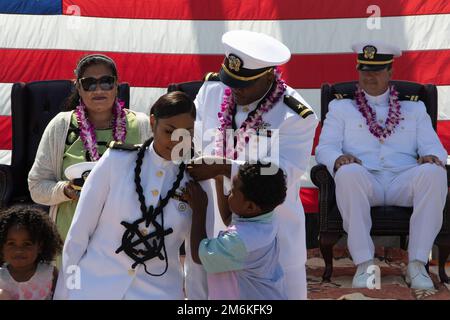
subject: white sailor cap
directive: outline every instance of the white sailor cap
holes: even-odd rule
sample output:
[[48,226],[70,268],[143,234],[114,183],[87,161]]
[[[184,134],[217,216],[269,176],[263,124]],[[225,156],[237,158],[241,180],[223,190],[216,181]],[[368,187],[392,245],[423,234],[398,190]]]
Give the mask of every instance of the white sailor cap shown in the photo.
[[272,37],[261,33],[244,30],[236,30],[225,33],[222,37],[222,42],[224,46],[226,56],[219,74],[221,81],[228,86],[233,87],[245,87],[249,85],[254,81],[270,71],[275,67],[283,64],[290,60],[291,55],[290,51],[283,43]]
[[367,42],[362,42],[352,45],[352,50],[358,54],[357,62],[357,66],[358,70],[367,71],[374,71],[381,70],[385,68],[392,63],[395,57],[399,57],[402,53],[400,49],[393,45],[388,44],[380,41],[365,41]]
[[72,181],[74,185],[74,189],[81,189],[86,179],[90,172],[94,167],[97,162],[81,162],[70,166],[65,169],[64,173],[67,178]]

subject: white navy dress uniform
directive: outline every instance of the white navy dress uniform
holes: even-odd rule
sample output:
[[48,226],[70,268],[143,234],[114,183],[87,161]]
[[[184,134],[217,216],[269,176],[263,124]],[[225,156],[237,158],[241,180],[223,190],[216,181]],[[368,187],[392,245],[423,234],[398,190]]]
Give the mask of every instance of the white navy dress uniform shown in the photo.
[[[305,221],[303,208],[299,198],[300,178],[305,172],[310,159],[314,135],[318,120],[314,113],[307,103],[294,89],[287,87],[284,96],[279,99],[271,110],[262,116],[263,124],[258,129],[264,129],[268,131],[258,136],[259,141],[264,145],[263,139],[267,139],[270,147],[270,140],[279,139],[279,165],[287,175],[287,196],[285,202],[275,209],[275,218],[279,220],[278,236],[280,245],[280,261],[286,279],[288,299],[306,299],[306,274],[305,270],[306,256]],[[206,132],[221,127],[218,117],[225,90],[228,86],[233,87],[245,86],[249,79],[256,79],[277,66],[290,60],[290,50],[277,40],[264,34],[248,31],[238,30],[225,33],[222,39],[226,55],[219,77],[221,81],[205,81],[195,100],[197,111],[194,140],[195,147],[204,155],[211,155],[211,150],[208,146],[214,145],[214,138]],[[207,215],[207,233],[210,238],[224,228],[216,202],[210,200]],[[260,99],[246,106],[238,105],[234,119],[238,129],[250,113],[257,108]],[[216,199],[215,183],[211,179],[206,191],[209,199]],[[194,294],[196,298],[205,298],[207,292],[199,284]],[[238,172],[239,162],[232,162],[232,177]],[[245,160],[239,155],[238,159],[249,161],[251,154],[245,153]],[[198,274],[191,279],[199,279]]]
[[[136,268],[132,269],[133,260],[123,251],[116,254],[116,250],[122,245],[122,239],[125,229],[121,222],[126,221],[131,223],[142,217],[138,195],[136,191],[134,170],[136,163],[137,152],[108,149],[91,172],[83,187],[78,205],[64,246],[62,264],[54,299],[184,299],[183,285],[184,277],[179,255],[180,247],[185,240],[189,241],[189,235],[191,223],[191,210],[189,206],[175,197],[170,199],[164,209],[164,231],[170,228],[174,231],[164,237],[168,266],[167,271],[161,276],[151,276],[145,272],[143,265],[138,264]],[[151,145],[145,152],[141,169],[141,180],[147,207],[156,206],[160,197],[165,197],[175,181],[179,171],[177,165],[160,157]],[[161,274],[166,266],[164,261],[156,257],[145,262],[148,273]],[[142,236],[150,233],[155,230],[151,223],[146,229],[145,222],[139,225]],[[188,180],[185,172],[178,189],[183,187]],[[74,275],[80,275],[79,282],[73,280]],[[161,214],[156,220],[161,224]],[[79,272],[75,270],[72,266],[78,266]]]
[[[434,240],[442,225],[442,214],[447,193],[446,170],[435,164],[428,163],[419,165],[417,161],[418,156],[435,155],[445,164],[447,159],[447,154],[432,126],[431,120],[422,101],[400,101],[401,111],[401,118],[393,133],[386,138],[380,140],[370,133],[365,119],[359,111],[355,100],[347,99],[336,99],[330,102],[329,107],[316,151],[316,161],[325,164],[335,180],[337,204],[343,219],[343,226],[348,235],[348,248],[356,265],[363,265],[374,258],[374,245],[370,235],[371,225],[370,206],[391,205],[410,207],[414,206],[414,210],[410,222],[409,261],[427,262]],[[353,50],[358,53],[358,68],[368,70],[383,68],[392,61],[393,57],[401,54],[400,50],[388,45],[378,42],[353,45]],[[390,89],[377,97],[365,93],[368,103],[374,111],[380,124],[384,124],[388,115]],[[361,165],[354,163],[341,166],[335,173],[334,168],[336,159],[343,154],[350,154],[360,159]]]

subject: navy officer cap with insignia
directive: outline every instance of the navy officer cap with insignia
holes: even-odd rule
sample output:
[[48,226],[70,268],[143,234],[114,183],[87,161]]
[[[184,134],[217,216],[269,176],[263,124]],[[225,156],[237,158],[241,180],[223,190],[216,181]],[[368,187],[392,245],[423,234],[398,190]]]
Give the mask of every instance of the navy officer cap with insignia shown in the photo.
[[222,42],[225,48],[225,58],[219,74],[220,80],[226,85],[233,88],[243,88],[248,86],[267,73],[272,71],[274,67],[281,65],[290,60],[291,52],[286,46],[276,39],[265,34],[244,30],[233,30],[225,33],[222,37]]
[[398,57],[402,54],[401,50],[393,45],[387,44],[380,41],[368,41],[357,43],[352,45],[352,50],[358,54],[357,61],[357,69],[363,71],[376,71],[381,70],[391,65],[394,60],[394,57]]
[[65,169],[64,173],[67,178],[73,182],[73,188],[76,190],[81,190],[82,187],[90,172],[94,167],[97,162],[79,162],[81,163],[77,163],[70,166]]

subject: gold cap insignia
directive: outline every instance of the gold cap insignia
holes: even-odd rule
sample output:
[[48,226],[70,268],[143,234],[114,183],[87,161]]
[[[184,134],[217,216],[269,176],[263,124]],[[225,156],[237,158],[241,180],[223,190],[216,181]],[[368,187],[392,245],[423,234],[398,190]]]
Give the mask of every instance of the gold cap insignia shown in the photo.
[[363,48],[364,56],[365,59],[370,59],[370,60],[374,59],[375,55],[377,51],[376,47],[372,46],[373,45],[368,45]]
[[237,72],[239,72],[241,67],[242,63],[241,59],[234,55],[231,55],[231,53],[228,57],[229,64],[229,68]]

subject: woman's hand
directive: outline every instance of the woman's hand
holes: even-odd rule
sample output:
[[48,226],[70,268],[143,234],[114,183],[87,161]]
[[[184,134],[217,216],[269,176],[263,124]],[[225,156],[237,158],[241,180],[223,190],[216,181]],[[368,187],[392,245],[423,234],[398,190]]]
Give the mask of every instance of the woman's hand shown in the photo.
[[80,191],[75,190],[73,187],[73,186],[72,182],[69,181],[64,187],[64,194],[69,198],[72,200],[77,200],[79,199]]

